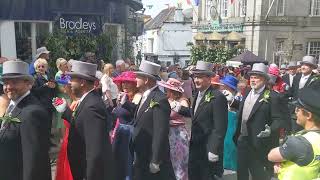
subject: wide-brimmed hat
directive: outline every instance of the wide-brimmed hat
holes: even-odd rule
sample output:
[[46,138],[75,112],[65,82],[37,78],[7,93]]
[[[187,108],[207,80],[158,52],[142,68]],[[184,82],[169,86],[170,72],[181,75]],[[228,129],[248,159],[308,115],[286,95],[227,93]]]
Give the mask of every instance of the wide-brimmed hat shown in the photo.
[[137,75],[149,77],[156,80],[161,80],[161,78],[159,77],[161,66],[152,62],[144,60],[142,60],[140,65],[139,67],[139,71],[136,71],[135,74]]
[[163,81],[159,81],[158,84],[159,85],[166,88],[182,93],[184,92],[184,90],[182,86],[183,84],[182,82],[178,80],[173,78],[170,78],[166,81],[168,82]]
[[213,76],[214,74],[213,70],[212,72],[213,66],[213,64],[209,62],[201,61],[197,61],[197,63],[195,69],[191,71],[193,75],[194,74],[204,74],[209,76]]
[[288,65],[288,69],[297,68],[300,66],[297,64],[298,63],[294,61],[290,61]]
[[270,64],[268,71],[268,73],[276,76],[279,76],[280,72],[279,68],[277,67],[279,66],[271,66]]
[[48,51],[46,47],[41,47],[37,49],[36,52],[35,58],[38,59],[41,54],[48,54],[51,52],[49,51]]
[[134,72],[130,71],[125,71],[127,72],[123,72],[118,76],[113,79],[114,82],[116,83],[129,82],[136,83],[136,74]]
[[95,64],[78,61],[74,61],[72,64],[72,67],[71,72],[67,72],[67,75],[71,76],[71,78],[73,77],[77,77],[83,79],[91,81],[95,81],[99,79],[96,77],[97,65]]
[[257,63],[253,64],[252,70],[247,73],[250,75],[250,76],[255,74],[257,75],[261,75],[265,77],[267,79],[269,79],[270,78],[268,74],[268,69],[267,65],[266,65],[263,63]]
[[224,85],[225,85],[229,87],[235,91],[237,91],[237,89],[238,79],[233,76],[229,75],[225,76],[220,82]]
[[312,56],[304,56],[301,62],[301,65],[305,64],[310,66],[314,68],[317,68],[318,66],[316,62],[316,59]]
[[10,60],[3,63],[3,70],[2,79],[25,79],[30,81],[34,81],[34,77],[29,74],[29,66],[26,62],[20,61],[17,60],[17,61]]

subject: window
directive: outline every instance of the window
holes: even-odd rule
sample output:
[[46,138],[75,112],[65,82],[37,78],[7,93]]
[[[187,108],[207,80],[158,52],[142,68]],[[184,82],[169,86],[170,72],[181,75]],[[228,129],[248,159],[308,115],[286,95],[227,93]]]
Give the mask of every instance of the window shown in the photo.
[[221,17],[227,17],[228,15],[228,1],[230,0],[221,0],[220,3],[221,1],[221,6],[219,7],[221,7],[220,11]]
[[239,3],[239,11],[240,17],[242,17],[246,16],[247,6],[247,0],[241,0]]
[[212,14],[211,16],[211,12],[212,4],[213,6],[212,0],[206,0],[206,20],[211,20]]
[[285,0],[277,0],[277,16],[284,16],[285,4]]
[[313,16],[320,16],[320,0],[312,0],[311,2],[310,15]]
[[153,53],[154,51],[154,47],[153,49],[154,43],[154,39],[153,38],[149,38],[148,41],[148,46],[149,50],[148,48],[149,52],[149,53]]
[[276,64],[281,64],[283,63],[284,49],[284,45],[285,39],[276,39],[275,46],[274,62]]
[[306,49],[306,54],[312,56],[317,57],[315,58],[319,59],[320,51],[320,41],[311,41],[313,42],[308,42]]

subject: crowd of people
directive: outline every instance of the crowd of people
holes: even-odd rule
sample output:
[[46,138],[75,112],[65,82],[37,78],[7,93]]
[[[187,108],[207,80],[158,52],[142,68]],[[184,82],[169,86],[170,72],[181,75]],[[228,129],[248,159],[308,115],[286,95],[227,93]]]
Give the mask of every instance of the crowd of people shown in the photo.
[[[1,127],[0,132],[0,180],[49,180],[53,178],[59,180],[214,180],[222,177],[225,169],[236,171],[238,180],[269,180],[274,177],[284,180],[309,180],[320,178],[320,77],[315,57],[305,55],[299,64],[291,62],[286,66],[279,67],[275,64],[256,63],[234,68],[198,60],[196,65],[183,68],[179,65],[164,66],[148,61],[141,61],[139,67],[123,60],[116,61],[115,65],[98,60],[94,53],[87,52],[80,60],[67,60],[61,57],[56,60],[57,73],[50,65],[50,52],[44,47],[37,49],[35,59],[29,64],[19,60],[9,60],[1,58],[1,82],[3,90],[0,100]],[[56,175],[51,174],[51,165],[56,165]],[[52,147],[59,147],[58,153],[52,153]]]

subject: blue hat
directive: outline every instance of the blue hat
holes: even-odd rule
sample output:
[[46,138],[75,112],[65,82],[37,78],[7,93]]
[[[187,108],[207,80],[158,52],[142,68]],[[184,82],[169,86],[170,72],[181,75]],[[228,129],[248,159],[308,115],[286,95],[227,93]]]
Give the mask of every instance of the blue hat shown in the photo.
[[236,91],[237,91],[237,86],[238,82],[237,78],[233,77],[235,76],[228,75],[224,77],[220,82],[225,85]]

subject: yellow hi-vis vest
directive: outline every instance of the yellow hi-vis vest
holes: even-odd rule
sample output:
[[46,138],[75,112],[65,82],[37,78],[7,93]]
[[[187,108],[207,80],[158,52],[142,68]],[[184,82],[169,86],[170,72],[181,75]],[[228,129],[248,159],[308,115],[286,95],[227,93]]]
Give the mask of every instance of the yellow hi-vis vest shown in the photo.
[[[311,131],[301,135],[306,138],[311,144],[313,149],[314,157],[312,161],[312,162],[305,166],[300,166],[290,161],[285,161],[281,163],[281,166],[280,171],[278,175],[279,180],[312,180],[318,178],[319,178],[320,172],[320,133]],[[300,135],[302,134],[297,134]]]

